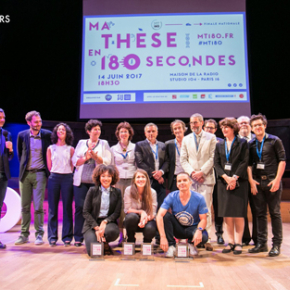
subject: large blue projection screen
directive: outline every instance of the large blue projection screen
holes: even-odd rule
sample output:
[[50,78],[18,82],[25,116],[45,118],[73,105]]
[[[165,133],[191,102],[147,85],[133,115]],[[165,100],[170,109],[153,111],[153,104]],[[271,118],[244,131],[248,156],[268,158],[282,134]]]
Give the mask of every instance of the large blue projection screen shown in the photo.
[[207,117],[237,116],[250,113],[245,12],[214,12],[153,14],[85,15],[83,19],[83,46],[82,79],[80,118],[164,118],[187,117],[196,111]]

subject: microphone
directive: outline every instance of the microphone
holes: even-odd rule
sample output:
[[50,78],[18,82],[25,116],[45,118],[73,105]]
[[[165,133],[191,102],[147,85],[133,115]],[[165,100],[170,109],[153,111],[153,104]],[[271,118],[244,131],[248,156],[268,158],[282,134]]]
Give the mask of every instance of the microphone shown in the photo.
[[8,133],[9,132],[5,131],[3,133],[4,138],[5,136],[5,141],[8,141]]

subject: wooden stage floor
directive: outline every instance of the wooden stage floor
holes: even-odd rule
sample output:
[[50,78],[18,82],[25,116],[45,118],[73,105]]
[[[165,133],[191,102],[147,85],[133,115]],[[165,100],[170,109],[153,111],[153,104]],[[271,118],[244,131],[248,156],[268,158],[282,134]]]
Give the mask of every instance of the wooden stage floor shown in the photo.
[[[212,234],[214,251],[210,252],[200,249],[199,256],[186,263],[176,262],[173,258],[169,259],[163,257],[163,254],[156,254],[153,261],[140,261],[140,252],[136,254],[136,261],[122,260],[121,248],[116,247],[117,242],[113,244],[115,256],[105,256],[104,261],[90,261],[85,251],[85,246],[78,248],[72,246],[66,247],[59,241],[56,247],[50,248],[45,234],[45,244],[40,246],[34,246],[34,230],[30,236],[30,243],[19,246],[14,246],[14,241],[18,238],[20,226],[15,226],[11,231],[0,235],[1,241],[7,245],[7,250],[0,250],[0,290],[44,290],[48,289],[57,290],[76,289],[127,290],[192,289],[244,290],[249,289],[267,290],[274,289],[281,290],[290,289],[290,223],[283,223],[284,238],[281,255],[274,258],[267,257],[267,253],[251,254],[247,253],[248,246],[243,248],[243,254],[236,256],[232,254],[221,254],[223,247],[216,244],[214,234]],[[137,242],[142,240],[138,233]],[[269,240],[268,247],[272,246]]]

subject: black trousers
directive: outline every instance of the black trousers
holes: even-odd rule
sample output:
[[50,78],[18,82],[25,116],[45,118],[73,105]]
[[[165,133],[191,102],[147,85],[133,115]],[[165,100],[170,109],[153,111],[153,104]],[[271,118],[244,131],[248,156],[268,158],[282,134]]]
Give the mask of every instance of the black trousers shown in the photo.
[[282,242],[282,221],[281,217],[280,206],[282,191],[282,183],[277,191],[272,193],[267,185],[271,180],[267,179],[262,181],[260,178],[254,177],[255,180],[261,184],[257,186],[258,191],[257,195],[254,195],[253,197],[256,209],[257,217],[257,226],[258,238],[257,236],[258,243],[264,244],[267,243],[267,206],[268,206],[271,219],[272,230],[273,236],[272,241],[273,245],[280,246]]
[[214,187],[213,194],[213,200],[214,216],[215,224],[216,234],[217,236],[221,236],[223,233],[223,217],[219,217],[218,214],[218,204],[217,187],[217,182]]
[[254,242],[256,246],[257,242],[257,217],[253,194],[251,193],[251,189],[249,185],[249,188],[248,199],[252,215],[252,236],[251,236],[249,228],[249,224],[248,219],[249,218],[245,217],[245,223],[244,232],[242,240],[243,243],[249,243],[251,240],[251,238]]
[[[119,234],[119,228],[117,224],[113,223],[108,223],[106,226],[104,236],[106,240],[107,243],[114,241],[118,238]],[[83,234],[85,242],[86,249],[89,256],[90,256],[90,251],[91,243],[98,243],[94,228],[90,230],[88,230]]]
[[[189,226],[185,226],[181,225],[174,215],[173,215],[168,212],[167,212],[164,217],[163,219],[164,223],[164,228],[166,236],[169,246],[175,246],[176,244],[174,237],[178,239],[187,239],[190,244],[192,240],[196,230],[197,230],[197,225]],[[202,230],[202,244],[206,243],[208,239],[208,234],[206,230]]]
[[144,228],[139,228],[138,224],[140,220],[140,216],[138,214],[134,213],[130,213],[126,215],[124,223],[126,228],[128,238],[127,242],[135,243],[136,239],[135,238],[135,233],[138,232],[142,232],[143,234],[143,242],[146,243],[151,243],[154,236],[155,236],[157,228],[156,225],[156,221],[152,220],[148,222],[147,223]]

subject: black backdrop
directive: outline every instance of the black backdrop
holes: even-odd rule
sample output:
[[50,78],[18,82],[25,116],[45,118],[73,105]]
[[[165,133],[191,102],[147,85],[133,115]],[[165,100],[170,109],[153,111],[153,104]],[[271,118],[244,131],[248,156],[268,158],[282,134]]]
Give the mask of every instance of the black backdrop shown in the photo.
[[[30,110],[35,109],[41,112],[43,120],[77,121],[80,85],[82,5],[82,0],[0,0],[0,15],[10,15],[10,23],[0,23],[0,106],[5,110],[8,122],[24,122],[25,113]],[[290,5],[277,1],[247,1],[248,46],[250,65],[250,76],[252,107],[252,113],[262,112],[270,119],[277,119],[288,118],[288,87],[289,83],[288,76],[287,56],[289,48],[286,44],[289,33],[289,16],[288,9]]]

